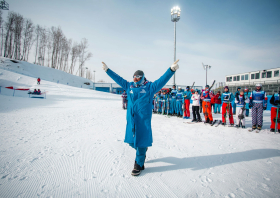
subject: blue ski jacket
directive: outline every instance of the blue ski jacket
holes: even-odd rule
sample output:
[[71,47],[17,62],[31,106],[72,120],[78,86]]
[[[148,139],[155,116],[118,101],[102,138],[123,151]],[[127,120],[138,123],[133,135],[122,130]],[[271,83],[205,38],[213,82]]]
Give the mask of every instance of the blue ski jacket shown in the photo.
[[129,82],[125,80],[121,77],[112,71],[113,70],[108,69],[106,73],[118,84],[126,91],[128,95],[127,98],[128,102],[127,109],[127,118],[126,116],[127,121],[125,138],[124,143],[134,143],[135,147],[147,147],[152,146],[153,141],[151,124],[152,112],[152,105],[153,95],[163,87],[169,80],[173,76],[174,72],[169,68],[159,79],[154,82],[149,82],[139,87],[133,87],[134,82]]
[[224,92],[221,97],[222,103],[222,104],[225,103],[234,101],[235,98],[231,92]]
[[192,95],[191,91],[185,91],[184,94],[184,98],[190,100],[192,96]]

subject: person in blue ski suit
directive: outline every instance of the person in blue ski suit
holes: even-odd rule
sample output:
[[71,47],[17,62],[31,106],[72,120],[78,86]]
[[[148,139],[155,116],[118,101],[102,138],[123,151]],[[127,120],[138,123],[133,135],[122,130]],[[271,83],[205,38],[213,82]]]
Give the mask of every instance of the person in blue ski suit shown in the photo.
[[187,85],[186,90],[183,94],[184,98],[185,111],[183,113],[184,119],[189,119],[190,117],[190,109],[189,111],[191,96],[192,98],[192,93],[189,89],[191,88],[188,86]]
[[146,156],[147,147],[151,147],[153,142],[151,123],[152,113],[152,105],[153,95],[158,91],[168,82],[175,72],[180,66],[176,63],[180,60],[176,60],[159,79],[154,82],[151,82],[146,79],[143,71],[139,70],[134,73],[133,78],[133,82],[128,82],[108,68],[108,67],[103,61],[102,64],[103,64],[102,69],[118,84],[126,91],[128,95],[127,97],[128,103],[126,120],[127,118],[126,132],[124,142],[129,144],[133,148],[136,150],[136,157],[133,170],[131,174],[134,176],[140,175],[141,171],[145,169],[144,164]]
[[[236,113],[236,104],[233,99],[232,103],[233,113],[234,116]],[[240,89],[242,88],[238,87],[236,93],[235,91],[234,97],[236,97],[240,95]]]
[[170,106],[171,115],[173,115],[177,114],[176,103],[176,96],[177,94],[176,85],[173,85],[173,88],[170,94],[171,94],[171,99],[172,97],[171,101]]
[[[249,92],[248,88],[245,88],[244,90],[244,94],[245,98],[250,98],[251,93]],[[249,115],[249,103],[246,103],[245,110],[246,108],[246,113],[245,114],[247,118]]]
[[183,115],[183,111],[182,107],[183,103],[183,94],[184,94],[180,86],[178,89],[178,91],[176,95],[176,107],[177,115],[178,117],[182,117]]
[[252,128],[253,130],[257,128],[259,130],[263,129],[262,128],[263,122],[263,110],[266,110],[267,106],[267,97],[266,92],[261,90],[262,89],[262,85],[260,84],[256,84],[256,90],[251,93],[250,100],[249,108],[252,108]]

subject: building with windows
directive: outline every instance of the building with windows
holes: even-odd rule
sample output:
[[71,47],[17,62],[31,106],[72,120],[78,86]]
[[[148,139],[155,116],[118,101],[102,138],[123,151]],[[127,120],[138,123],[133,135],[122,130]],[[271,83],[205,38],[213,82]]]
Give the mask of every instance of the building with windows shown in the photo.
[[280,74],[279,76],[280,67],[278,68],[270,69],[254,71],[252,72],[243,73],[231,75],[227,75],[225,78],[225,84],[228,85],[234,85],[249,84],[253,84],[251,85],[258,83],[269,84],[280,83]]

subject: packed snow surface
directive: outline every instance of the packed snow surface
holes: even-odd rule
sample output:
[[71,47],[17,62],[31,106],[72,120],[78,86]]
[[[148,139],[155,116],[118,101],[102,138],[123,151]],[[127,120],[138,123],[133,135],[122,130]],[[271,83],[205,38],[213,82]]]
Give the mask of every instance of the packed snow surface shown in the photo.
[[[145,170],[137,177],[131,176],[136,151],[123,142],[126,124],[126,111],[121,108],[121,97],[117,95],[79,88],[79,83],[69,86],[50,81],[42,80],[41,85],[36,85],[36,77],[27,76],[10,70],[0,69],[0,83],[7,83],[11,86],[15,85],[36,88],[47,91],[47,99],[27,98],[22,94],[14,97],[8,93],[0,95],[0,168],[0,197],[170,197],[280,197],[280,133],[269,133],[270,117],[270,111],[265,111],[264,128],[260,133],[250,132],[246,130],[251,127],[251,118],[246,118],[246,129],[239,129],[221,126],[217,127],[201,124],[186,124],[191,121],[175,117],[168,118],[162,115],[153,115],[152,122],[154,144],[148,149]],[[57,70],[51,69],[44,74],[56,76]],[[221,114],[214,114],[214,118],[221,119]],[[33,67],[41,73],[42,66]]]

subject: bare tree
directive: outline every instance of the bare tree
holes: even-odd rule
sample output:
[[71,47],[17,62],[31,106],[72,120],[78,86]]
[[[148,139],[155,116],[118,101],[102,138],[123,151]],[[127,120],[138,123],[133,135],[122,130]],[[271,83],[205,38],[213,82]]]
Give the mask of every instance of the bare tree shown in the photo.
[[79,45],[75,42],[72,47],[70,52],[71,58],[71,63],[69,73],[72,74],[73,74],[75,67],[76,62],[79,55]]
[[2,10],[0,10],[0,31],[2,31],[1,34],[1,45],[0,56],[2,56],[3,42],[3,23]]
[[44,66],[45,55],[47,44],[48,34],[46,28],[41,28],[40,31],[40,36],[39,38],[40,42],[39,40],[38,55],[39,65],[43,65]]
[[80,76],[83,77],[83,69],[84,71],[83,67],[86,61],[90,59],[92,57],[92,53],[91,52],[87,52],[88,44],[88,42],[86,38],[83,38],[79,46],[79,64]]
[[7,18],[7,20],[5,24],[5,28],[6,34],[5,39],[4,52],[4,56],[7,57],[11,57],[12,53],[12,44],[13,34],[14,28],[13,28],[15,20],[16,14],[13,12],[9,12]]
[[34,42],[33,38],[34,32],[34,28],[35,28],[32,21],[30,19],[26,19],[25,21],[23,33],[23,42],[22,57],[21,59],[25,61],[28,61],[28,55],[31,48]]
[[19,14],[16,14],[15,18],[14,29],[14,52],[13,56],[14,58],[19,60],[21,55],[21,44],[23,28],[24,20],[23,16]]

